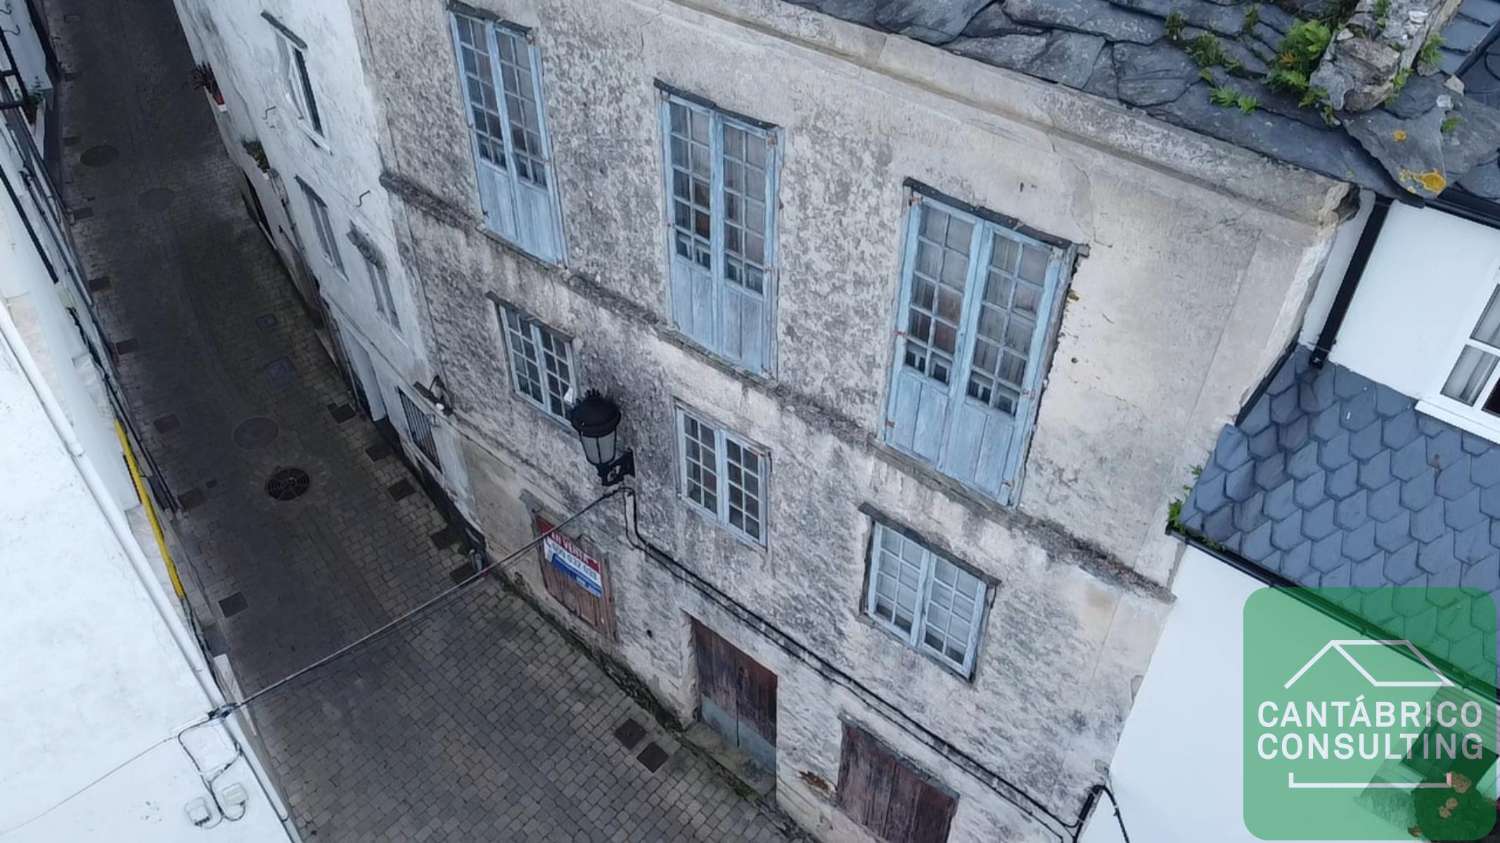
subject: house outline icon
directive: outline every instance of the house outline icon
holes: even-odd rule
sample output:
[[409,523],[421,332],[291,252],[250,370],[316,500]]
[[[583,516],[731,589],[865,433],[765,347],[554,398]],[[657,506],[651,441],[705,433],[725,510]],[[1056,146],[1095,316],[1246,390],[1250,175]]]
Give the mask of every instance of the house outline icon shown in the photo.
[[[1283,688],[1288,690],[1309,670],[1318,663],[1331,651],[1337,652],[1365,678],[1372,688],[1432,688],[1455,687],[1455,683],[1447,677],[1416,647],[1408,639],[1332,639],[1306,662],[1293,676],[1284,683]],[[1436,676],[1436,680],[1377,680],[1349,651],[1349,647],[1376,646],[1404,649]]]

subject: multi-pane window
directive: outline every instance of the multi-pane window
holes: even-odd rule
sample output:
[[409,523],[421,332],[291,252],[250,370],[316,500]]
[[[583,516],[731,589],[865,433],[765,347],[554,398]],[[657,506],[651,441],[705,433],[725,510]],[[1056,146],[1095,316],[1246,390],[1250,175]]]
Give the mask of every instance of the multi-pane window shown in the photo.
[[872,546],[865,612],[913,647],[929,654],[967,677],[972,671],[987,587],[980,579],[938,553],[896,529],[877,523]]
[[293,110],[299,123],[308,130],[319,137],[324,135],[322,118],[308,71],[305,51],[307,46],[274,20],[272,25],[277,27],[278,69],[285,98]]
[[399,331],[401,326],[390,284],[388,274],[383,262],[366,257],[365,262],[366,270],[370,280],[373,298],[377,312],[395,329]]
[[298,179],[299,184],[305,196],[321,248],[326,259],[341,275],[345,274],[345,268],[326,204],[310,186]]
[[886,423],[886,441],[937,466],[941,471],[1006,503],[1012,503],[1021,460],[1035,414],[1049,332],[1062,281],[1062,251],[1023,233],[921,196],[911,211],[897,331],[897,349]]
[[1492,415],[1500,416],[1500,364],[1500,287],[1493,291],[1474,328],[1466,339],[1455,363],[1442,389],[1442,395],[1471,408],[1475,408]]
[[764,451],[686,411],[678,410],[682,494],[691,503],[730,527],[734,531],[762,545],[766,540],[766,508],[768,457]]
[[397,390],[402,404],[409,437],[434,468],[441,472],[441,462],[439,458],[433,428],[433,417],[417,406],[404,390]]
[[529,253],[551,262],[562,259],[561,223],[542,105],[539,53],[524,32],[510,26],[454,12],[451,26],[478,177],[481,207],[487,227]]
[[531,319],[508,307],[500,307],[509,352],[513,385],[518,394],[557,418],[566,420],[568,394],[574,390],[574,364],[569,340],[536,320]]
[[669,97],[664,100],[663,123],[667,177],[672,312],[675,326],[701,345],[754,372],[770,370],[773,329],[775,194],[777,162],[774,131],[685,100]]

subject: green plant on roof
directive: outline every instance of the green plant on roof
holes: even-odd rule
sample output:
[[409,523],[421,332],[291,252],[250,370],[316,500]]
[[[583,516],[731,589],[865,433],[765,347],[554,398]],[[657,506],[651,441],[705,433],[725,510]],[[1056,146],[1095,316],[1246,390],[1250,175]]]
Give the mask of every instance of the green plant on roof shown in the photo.
[[1440,58],[1440,49],[1443,44],[1443,38],[1438,34],[1434,33],[1425,41],[1417,56],[1417,65],[1424,70],[1437,70]]
[[1181,40],[1183,31],[1186,21],[1180,12],[1174,11],[1165,18],[1165,33],[1169,39],[1175,42]]
[[1256,25],[1259,21],[1260,17],[1260,5],[1257,3],[1252,3],[1247,8],[1244,14],[1242,25],[1242,32],[1249,33]]
[[1257,97],[1247,94],[1240,94],[1236,100],[1236,105],[1242,113],[1248,114],[1254,112],[1259,106],[1259,101]]
[[1376,0],[1374,5],[1373,12],[1376,22],[1378,28],[1382,30],[1386,27],[1388,21],[1390,8],[1390,0]]
[[1407,67],[1401,67],[1392,79],[1392,90],[1385,100],[1385,104],[1390,104],[1398,97],[1408,82],[1411,75],[1411,68]]
[[1238,91],[1231,87],[1227,86],[1218,86],[1210,89],[1210,102],[1215,105],[1225,107],[1231,107],[1236,106],[1240,95]]
[[1310,79],[1332,37],[1330,26],[1321,20],[1298,20],[1290,28],[1279,46],[1275,62],[1266,79],[1267,84],[1277,90],[1305,95],[1309,89]]
[[1200,67],[1211,67],[1225,64],[1227,58],[1218,39],[1213,34],[1203,34],[1193,40],[1187,48],[1187,52]]
[[1440,132],[1444,135],[1450,135],[1455,131],[1462,122],[1462,118],[1457,115],[1451,114],[1442,121],[1440,128]]

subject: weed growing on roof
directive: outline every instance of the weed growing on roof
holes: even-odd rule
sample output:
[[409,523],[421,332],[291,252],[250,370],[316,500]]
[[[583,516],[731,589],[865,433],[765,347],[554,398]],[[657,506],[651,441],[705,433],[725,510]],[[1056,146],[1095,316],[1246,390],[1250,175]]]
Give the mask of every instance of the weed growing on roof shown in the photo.
[[1319,20],[1298,20],[1287,32],[1278,50],[1275,64],[1266,79],[1267,84],[1273,88],[1287,92],[1306,95],[1309,90],[1311,76],[1332,38],[1332,32],[1328,24]]
[[1165,21],[1165,33],[1170,40],[1176,42],[1181,40],[1184,27],[1186,22],[1184,17],[1179,12],[1175,11],[1168,15]]

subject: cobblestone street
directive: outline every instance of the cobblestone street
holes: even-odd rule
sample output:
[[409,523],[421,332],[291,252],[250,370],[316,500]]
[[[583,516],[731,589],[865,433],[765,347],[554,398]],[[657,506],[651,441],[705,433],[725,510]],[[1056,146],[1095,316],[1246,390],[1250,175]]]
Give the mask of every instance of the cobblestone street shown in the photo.
[[[61,89],[63,174],[77,239],[138,425],[183,508],[173,519],[184,573],[202,620],[222,633],[246,695],[344,645],[450,586],[463,556],[432,538],[444,521],[421,491],[397,499],[389,488],[412,477],[398,458],[375,448],[382,440],[369,420],[337,411],[350,398],[271,248],[242,205],[237,186],[244,177],[225,155],[205,97],[188,83],[192,63],[170,0],[54,0],[50,5],[60,58],[71,76]],[[784,818],[742,797],[716,765],[679,743],[595,664],[518,597],[487,579],[415,622],[257,701],[251,709],[301,831],[308,840],[782,840]],[[264,491],[268,477],[282,467],[301,467],[312,479],[308,492],[293,501],[275,501]],[[627,750],[613,733],[630,718],[648,733]],[[653,741],[670,755],[654,772],[637,757]]]

